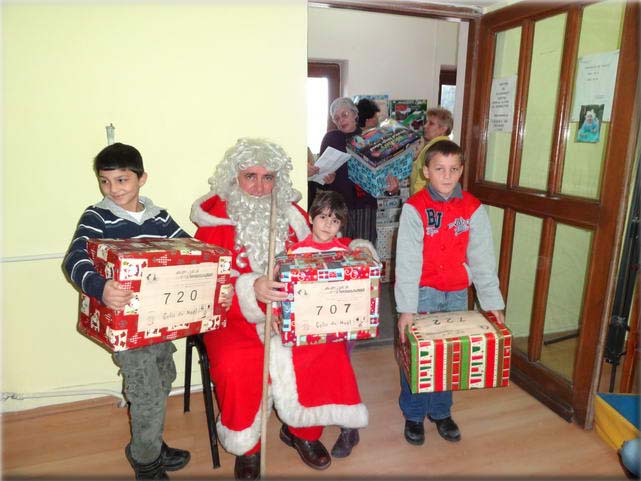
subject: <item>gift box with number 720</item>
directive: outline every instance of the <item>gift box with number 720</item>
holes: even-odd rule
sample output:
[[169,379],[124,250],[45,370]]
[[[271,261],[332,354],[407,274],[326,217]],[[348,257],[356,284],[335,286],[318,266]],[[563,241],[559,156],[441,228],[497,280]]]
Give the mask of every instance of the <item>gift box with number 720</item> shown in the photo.
[[221,295],[233,289],[229,281],[231,260],[231,253],[226,249],[189,238],[165,239],[142,238],[138,239],[88,239],[87,249],[98,273],[108,279],[114,279],[124,288],[135,292],[132,299],[123,310],[111,310],[99,300],[81,293],[78,331],[112,351],[120,351],[172,340],[224,327],[226,323],[226,312],[220,304]]

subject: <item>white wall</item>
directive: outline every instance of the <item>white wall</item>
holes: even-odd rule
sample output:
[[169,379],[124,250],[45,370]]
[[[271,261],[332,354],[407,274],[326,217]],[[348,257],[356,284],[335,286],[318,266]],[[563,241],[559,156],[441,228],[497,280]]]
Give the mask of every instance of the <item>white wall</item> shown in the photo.
[[427,99],[428,107],[437,106],[440,65],[457,66],[458,23],[415,17],[338,9],[330,9],[309,7],[308,12],[308,60],[339,60],[343,66],[342,70],[343,94],[348,96],[360,94],[388,94],[390,99]]

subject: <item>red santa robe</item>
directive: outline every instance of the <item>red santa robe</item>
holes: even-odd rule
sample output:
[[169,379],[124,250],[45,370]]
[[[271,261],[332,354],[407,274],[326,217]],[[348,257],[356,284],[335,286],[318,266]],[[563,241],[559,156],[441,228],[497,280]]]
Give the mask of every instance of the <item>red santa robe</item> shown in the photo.
[[[247,267],[239,267],[236,261],[238,253],[234,251],[235,228],[226,211],[226,202],[213,193],[196,200],[192,208],[191,219],[198,227],[195,238],[227,248],[233,253],[232,270],[238,274],[233,279],[235,291],[228,317],[227,327],[203,335],[211,366],[211,374],[220,411],[217,426],[220,441],[228,452],[239,456],[254,451],[260,438],[263,355],[263,338],[265,314],[265,305],[256,300],[253,284],[264,273],[254,271],[246,257]],[[344,346],[338,343],[291,347],[283,346],[279,336],[272,336],[270,348],[270,405],[274,404],[282,421],[292,427],[307,427],[333,425],[351,428],[365,427],[368,423],[368,412],[361,400],[354,372]],[[287,211],[290,229],[285,248],[311,234],[307,216],[295,203]]]

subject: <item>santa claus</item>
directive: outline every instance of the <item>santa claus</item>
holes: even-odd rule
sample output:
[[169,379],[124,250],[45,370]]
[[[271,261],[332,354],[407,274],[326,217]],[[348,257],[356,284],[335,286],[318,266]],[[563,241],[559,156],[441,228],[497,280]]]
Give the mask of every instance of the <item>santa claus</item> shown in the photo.
[[[276,252],[283,252],[293,243],[310,235],[308,216],[296,203],[302,196],[293,187],[289,175],[292,168],[291,160],[280,146],[264,140],[244,138],[227,151],[210,179],[211,191],[195,201],[192,207],[191,219],[198,227],[195,238],[229,249],[233,252],[232,273],[235,291],[228,317],[227,327],[204,335],[220,414],[217,424],[219,438],[224,448],[237,456],[234,472],[236,479],[254,479],[259,478],[262,380],[265,303],[286,300],[285,284],[272,280],[271,272],[267,274],[270,219],[270,200],[272,189],[276,189]],[[325,425],[336,425],[348,428],[361,428],[368,424],[368,411],[361,401],[354,373],[344,346],[340,343],[292,347],[283,346],[278,335],[270,338],[269,382],[269,406],[274,406],[283,425],[280,432],[281,440],[295,449],[306,464],[315,469],[326,469],[331,463],[331,457],[319,439]]]

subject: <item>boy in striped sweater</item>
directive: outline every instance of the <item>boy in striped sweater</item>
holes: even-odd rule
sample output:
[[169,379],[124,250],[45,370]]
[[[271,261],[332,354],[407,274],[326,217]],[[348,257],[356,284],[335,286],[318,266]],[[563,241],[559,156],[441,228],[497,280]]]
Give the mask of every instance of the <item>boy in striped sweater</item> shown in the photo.
[[[166,211],[154,205],[150,199],[140,196],[139,191],[147,179],[141,155],[135,147],[116,142],[100,151],[94,160],[94,167],[104,199],[84,210],[63,263],[63,268],[76,288],[90,296],[101,300],[110,309],[122,309],[132,299],[133,293],[120,287],[114,279],[106,279],[97,273],[87,251],[87,240],[91,238],[106,238],[115,239],[149,237],[166,238],[191,237],[182,230]],[[124,379],[124,393],[129,403],[131,430],[131,439],[125,450],[126,456],[133,468],[137,479],[168,479],[166,472],[180,469],[188,463],[191,454],[187,451],[168,447],[163,440],[163,435],[166,400],[176,375],[173,353],[177,350],[171,341],[114,353],[113,358]]]

